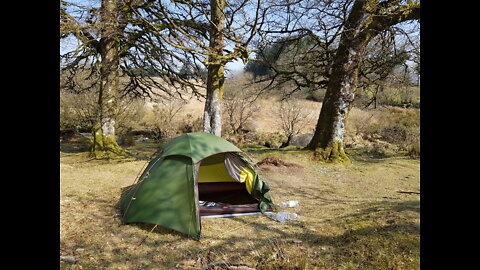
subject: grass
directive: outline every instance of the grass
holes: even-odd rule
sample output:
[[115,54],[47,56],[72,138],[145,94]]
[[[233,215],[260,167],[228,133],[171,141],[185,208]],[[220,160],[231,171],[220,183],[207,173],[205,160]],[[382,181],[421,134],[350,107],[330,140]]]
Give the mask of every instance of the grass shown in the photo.
[[135,155],[128,159],[106,161],[90,160],[84,152],[76,152],[65,145],[60,154],[61,187],[60,194],[60,255],[76,257],[77,263],[61,262],[61,269],[271,269],[419,269],[420,237],[420,195],[401,193],[397,191],[409,191],[420,192],[419,161],[396,155],[383,157],[364,155],[360,152],[351,151],[352,164],[347,166],[315,163],[310,158],[310,153],[293,148],[276,150],[254,147],[245,149],[256,162],[273,155],[287,162],[298,164],[304,168],[271,167],[262,171],[262,176],[271,187],[273,199],[278,202],[297,199],[300,203],[298,207],[283,210],[300,214],[300,220],[281,224],[262,216],[251,216],[202,220],[202,241],[192,240],[181,234],[162,227],[153,228],[152,224],[122,225],[116,205],[120,195],[121,188],[132,184],[147,162],[146,158],[156,150],[155,145],[141,143],[127,150]]

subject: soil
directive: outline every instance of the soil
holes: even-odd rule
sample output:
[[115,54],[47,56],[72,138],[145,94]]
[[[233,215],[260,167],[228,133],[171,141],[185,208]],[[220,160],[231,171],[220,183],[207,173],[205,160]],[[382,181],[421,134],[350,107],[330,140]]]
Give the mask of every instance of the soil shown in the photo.
[[273,168],[287,168],[298,169],[302,169],[303,167],[299,165],[294,163],[290,163],[286,162],[275,156],[268,156],[262,160],[255,165],[261,169],[264,169],[269,170]]

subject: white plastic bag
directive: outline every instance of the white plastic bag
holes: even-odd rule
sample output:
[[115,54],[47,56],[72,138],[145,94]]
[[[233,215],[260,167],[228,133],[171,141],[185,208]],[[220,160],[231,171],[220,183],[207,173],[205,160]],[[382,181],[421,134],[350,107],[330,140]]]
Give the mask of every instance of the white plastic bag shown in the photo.
[[299,215],[295,213],[285,212],[279,212],[277,213],[271,213],[267,214],[270,218],[275,220],[283,224],[284,223],[288,221],[296,221],[299,219]]
[[297,201],[286,201],[288,202],[283,202],[278,204],[279,207],[284,208],[290,207],[294,207],[298,206],[299,202]]

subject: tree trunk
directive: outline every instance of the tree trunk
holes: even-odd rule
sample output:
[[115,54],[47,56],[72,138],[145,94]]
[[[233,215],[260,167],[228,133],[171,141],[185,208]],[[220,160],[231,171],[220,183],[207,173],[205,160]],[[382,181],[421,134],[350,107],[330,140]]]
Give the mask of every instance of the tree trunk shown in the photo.
[[211,65],[208,67],[207,90],[207,94],[205,103],[204,114],[204,132],[211,133],[221,137],[222,124],[221,117],[221,101],[223,93],[224,85],[224,69],[223,65]]
[[223,39],[224,17],[225,0],[210,0],[211,12],[211,19],[212,23],[210,31],[210,41],[209,45],[211,50],[208,63],[207,92],[204,113],[204,117],[203,128],[204,132],[211,133],[221,137],[222,124],[221,117],[221,102],[224,89],[224,66],[225,64],[222,58],[224,45]]
[[345,130],[346,119],[354,99],[358,75],[358,64],[364,49],[367,43],[368,35],[361,28],[368,18],[365,12],[365,1],[357,1],[353,6],[345,25],[340,41],[339,46],[333,60],[332,69],[325,96],[316,127],[314,135],[306,148],[308,149],[315,150],[315,156],[324,161],[339,162],[350,162],[344,151],[343,145]]
[[118,45],[116,40],[118,35],[116,26],[117,12],[116,0],[102,0],[102,14],[101,14],[102,28],[100,44],[100,54],[101,58],[100,73],[101,82],[99,92],[98,106],[99,110],[99,123],[93,127],[92,133],[92,143],[90,151],[91,155],[97,158],[112,158],[125,155],[124,150],[116,143],[115,128],[115,119],[117,112],[117,99],[119,83],[119,75],[118,70],[119,66]]
[[369,41],[380,32],[398,23],[409,20],[418,19],[420,15],[420,3],[410,3],[394,7],[399,2],[393,1],[388,3],[383,1],[384,7],[380,7],[379,2],[374,0],[356,0],[353,5],[345,24],[337,51],[334,57],[331,74],[315,131],[311,141],[305,148],[315,150],[315,156],[324,161],[341,162],[349,162],[349,159],[345,153],[343,147],[346,120],[355,96],[358,74],[358,66],[365,48]]
[[279,148],[284,148],[290,145],[290,143],[293,137],[293,135],[290,135],[286,138],[288,139],[284,142],[283,142]]

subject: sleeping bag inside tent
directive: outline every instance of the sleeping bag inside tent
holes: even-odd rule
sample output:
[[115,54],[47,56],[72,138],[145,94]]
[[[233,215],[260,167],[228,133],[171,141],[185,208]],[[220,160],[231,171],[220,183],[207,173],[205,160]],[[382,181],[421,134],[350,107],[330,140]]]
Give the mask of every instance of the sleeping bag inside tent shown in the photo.
[[159,155],[151,160],[134,185],[124,188],[120,201],[120,206],[123,213],[122,219],[123,223],[134,223],[139,222],[156,224],[176,230],[197,239],[201,238],[201,218],[256,214],[271,211],[274,205],[269,193],[270,188],[260,177],[251,163],[242,155],[242,151],[227,141],[211,133],[186,133],[173,139],[163,146]]

